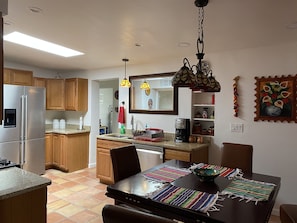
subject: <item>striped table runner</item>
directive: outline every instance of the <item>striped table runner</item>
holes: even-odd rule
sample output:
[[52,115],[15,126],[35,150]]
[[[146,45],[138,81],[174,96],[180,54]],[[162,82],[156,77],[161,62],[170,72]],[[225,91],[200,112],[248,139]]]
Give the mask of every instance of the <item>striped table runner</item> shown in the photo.
[[189,169],[192,170],[196,168],[206,168],[218,170],[220,173],[219,177],[220,176],[230,179],[234,178],[236,176],[242,176],[241,170],[237,168],[236,169],[232,168],[219,166],[210,164],[199,163],[197,164],[192,165]]
[[259,201],[266,201],[270,198],[269,197],[275,186],[275,185],[271,183],[267,183],[243,178],[235,178],[228,186],[228,187],[224,189],[221,193],[223,195],[229,195],[229,197],[236,197],[249,201],[255,201],[256,203]]
[[182,169],[169,166],[165,166],[161,168],[153,171],[152,172],[144,173],[144,176],[149,179],[152,180],[160,182],[169,183],[174,181],[179,178],[183,176],[185,176],[191,173],[192,172],[186,169]]
[[195,191],[195,190],[178,187],[170,184],[169,185],[165,187],[156,193],[151,197],[151,199],[156,201],[172,205],[172,206],[176,206],[206,213],[215,205],[218,198],[218,194],[209,194],[205,192]]

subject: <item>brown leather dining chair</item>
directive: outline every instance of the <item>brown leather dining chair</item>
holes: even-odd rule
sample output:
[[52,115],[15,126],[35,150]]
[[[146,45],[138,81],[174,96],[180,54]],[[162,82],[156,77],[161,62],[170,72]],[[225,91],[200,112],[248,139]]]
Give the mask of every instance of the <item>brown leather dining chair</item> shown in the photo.
[[297,205],[295,204],[283,204],[281,205],[280,206],[280,217],[281,223],[297,223]]
[[238,168],[242,170],[244,174],[251,174],[252,172],[253,149],[252,145],[241,144],[233,143],[223,142],[222,154],[221,161],[221,166],[223,166],[231,168]]
[[134,145],[129,145],[127,146],[111,149],[110,152],[112,163],[114,175],[114,181],[115,183],[121,180],[141,172],[141,169],[139,160],[138,155],[136,149]]
[[103,222],[106,223],[157,223],[173,223],[176,221],[159,216],[137,210],[124,207],[107,204],[103,208],[102,212]]

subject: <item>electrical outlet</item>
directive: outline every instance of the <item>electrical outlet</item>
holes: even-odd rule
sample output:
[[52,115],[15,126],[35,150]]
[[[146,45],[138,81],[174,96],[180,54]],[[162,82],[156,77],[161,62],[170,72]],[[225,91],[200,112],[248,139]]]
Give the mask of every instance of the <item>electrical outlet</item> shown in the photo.
[[243,124],[241,123],[231,123],[230,128],[231,132],[242,133],[243,131]]

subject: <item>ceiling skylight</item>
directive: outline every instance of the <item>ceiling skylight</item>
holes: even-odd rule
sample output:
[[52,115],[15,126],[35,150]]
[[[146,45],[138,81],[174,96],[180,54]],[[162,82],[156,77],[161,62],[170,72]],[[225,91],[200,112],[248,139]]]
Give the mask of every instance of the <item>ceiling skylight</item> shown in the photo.
[[13,32],[4,36],[3,37],[4,40],[32,48],[50,53],[65,57],[69,57],[76,56],[84,54],[84,53],[74,50],[46,41],[37,38],[18,32]]

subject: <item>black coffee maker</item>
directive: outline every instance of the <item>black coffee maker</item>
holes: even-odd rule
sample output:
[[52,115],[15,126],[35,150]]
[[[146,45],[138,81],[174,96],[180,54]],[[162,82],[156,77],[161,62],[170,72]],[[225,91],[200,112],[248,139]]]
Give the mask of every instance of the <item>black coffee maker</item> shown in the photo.
[[177,118],[175,122],[175,130],[176,128],[175,135],[175,142],[189,142],[190,130],[190,119],[178,118]]

